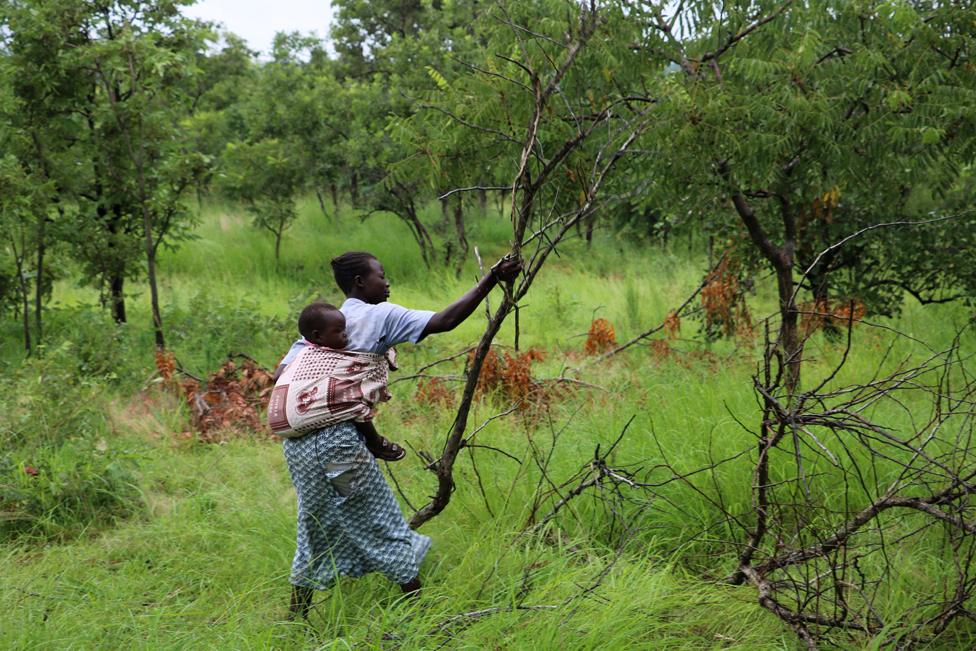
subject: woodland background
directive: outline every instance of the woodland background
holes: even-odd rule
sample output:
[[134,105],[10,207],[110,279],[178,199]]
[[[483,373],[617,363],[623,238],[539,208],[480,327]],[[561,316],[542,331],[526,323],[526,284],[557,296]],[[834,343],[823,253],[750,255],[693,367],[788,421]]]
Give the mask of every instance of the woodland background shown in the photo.
[[[184,16],[182,1],[2,0],[0,27],[0,638],[4,647],[475,648],[970,648],[974,642],[974,334],[976,12],[971,3],[903,0],[708,2],[337,0],[329,40],[280,33],[267,60],[235,36]],[[408,603],[379,575],[341,583],[320,595],[308,625],[284,621],[294,524],[294,497],[280,451],[263,423],[269,373],[295,336],[295,315],[312,299],[340,300],[326,262],[345,250],[371,250],[393,280],[393,302],[422,309],[441,309],[509,250],[523,255],[526,270],[456,331],[401,350],[401,368],[377,423],[382,433],[411,447],[407,460],[383,465],[411,522],[435,538],[421,599]]]

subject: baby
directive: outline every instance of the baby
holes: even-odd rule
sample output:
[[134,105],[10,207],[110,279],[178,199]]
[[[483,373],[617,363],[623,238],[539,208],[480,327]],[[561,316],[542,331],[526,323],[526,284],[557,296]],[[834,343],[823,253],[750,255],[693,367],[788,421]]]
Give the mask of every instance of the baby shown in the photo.
[[365,440],[366,446],[376,458],[389,461],[401,460],[407,453],[403,448],[379,435],[372,423],[376,404],[390,398],[387,388],[389,361],[385,355],[344,350],[348,343],[344,314],[334,306],[319,302],[307,306],[300,315],[298,324],[300,333],[311,345],[302,350],[278,378],[268,408],[269,425],[276,434],[288,438],[294,438],[340,422],[352,421]]

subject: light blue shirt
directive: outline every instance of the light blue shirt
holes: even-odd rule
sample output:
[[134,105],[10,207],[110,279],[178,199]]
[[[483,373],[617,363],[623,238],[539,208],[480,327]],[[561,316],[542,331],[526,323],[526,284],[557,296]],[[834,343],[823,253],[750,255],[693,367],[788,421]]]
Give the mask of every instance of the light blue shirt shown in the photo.
[[[393,303],[370,304],[354,298],[347,298],[340,308],[346,319],[346,326],[349,342],[346,349],[352,351],[384,354],[389,348],[404,342],[416,343],[419,339],[434,312],[425,310],[412,310]],[[280,363],[289,364],[308,343],[304,338],[298,338]]]

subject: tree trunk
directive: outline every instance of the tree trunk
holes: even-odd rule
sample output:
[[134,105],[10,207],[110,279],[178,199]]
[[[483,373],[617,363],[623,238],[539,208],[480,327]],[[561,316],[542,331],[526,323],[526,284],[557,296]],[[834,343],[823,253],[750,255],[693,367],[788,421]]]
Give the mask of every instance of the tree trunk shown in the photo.
[[458,255],[455,266],[455,274],[459,279],[469,250],[469,244],[466,238],[465,227],[463,217],[463,203],[461,194],[458,193],[454,209],[454,225],[459,247]]
[[321,211],[327,220],[330,219],[325,203],[324,198],[320,190],[316,189],[315,194],[319,204]]
[[587,247],[591,249],[596,219],[596,215],[595,213],[587,219],[586,228],[585,239]]
[[479,210],[479,214],[483,217],[487,215],[487,202],[488,204],[487,191],[484,189],[479,189],[477,192]]
[[[46,237],[47,215],[43,210],[38,218],[36,260],[35,293],[35,319],[36,343],[40,343],[43,335],[42,304],[44,285],[44,259],[46,251]],[[31,134],[36,153],[46,180],[51,181],[51,171],[45,153],[45,149],[39,133],[34,129]],[[60,203],[59,190],[56,183],[54,201],[60,214],[63,218],[64,210]]]
[[32,352],[32,346],[30,322],[29,293],[25,278],[21,269],[18,269],[18,273],[22,297],[23,330],[25,349],[29,356]]
[[426,228],[419,219],[414,208],[411,206],[406,208],[407,220],[413,232],[415,239],[421,251],[422,258],[426,266],[429,268],[433,262],[434,246],[431,238]]
[[126,312],[124,298],[124,275],[121,269],[112,270],[109,281],[111,308],[113,319],[116,323],[126,323]]
[[[146,232],[147,270],[148,280],[150,289],[151,307],[155,339],[155,343],[158,349],[164,349],[165,345],[161,314],[159,303],[159,294],[157,285],[155,251],[152,243],[151,224],[151,219],[144,215],[144,228]],[[144,213],[148,214],[148,210],[144,208]]]
[[338,219],[339,209],[339,196],[337,184],[335,182],[331,182],[329,187],[333,205],[333,209],[335,213],[336,219]]
[[435,249],[432,239],[428,231],[419,218],[410,188],[399,184],[395,184],[387,190],[393,201],[392,205],[383,208],[399,216],[409,227],[421,251],[422,258],[426,266],[430,268],[434,261]]
[[24,269],[24,262],[26,251],[26,242],[23,242],[19,252],[14,236],[10,234],[10,241],[14,258],[21,297],[21,306],[23,331],[25,350],[29,356],[32,351],[32,346],[30,322],[30,315],[29,298],[30,294]]
[[[782,246],[775,245],[770,239],[742,192],[734,189],[731,196],[733,205],[746,228],[753,243],[775,272],[777,279],[780,317],[779,348],[785,375],[784,385],[788,394],[787,403],[791,404],[800,384],[800,371],[802,363],[803,342],[798,329],[798,315],[794,293],[793,269],[796,255],[795,248],[797,229],[796,218],[787,199],[780,197],[780,208],[784,237]],[[733,184],[731,172],[726,162],[719,164],[719,172],[729,185]]]
[[280,249],[281,239],[282,239],[283,228],[274,231],[275,239],[275,264],[274,268],[276,275],[279,271]]
[[410,521],[410,527],[416,529],[441,512],[447,505],[454,489],[453,464],[463,444],[463,436],[478,380],[484,360],[489,352],[491,344],[511,308],[510,300],[506,295],[482,336],[469,366],[460,404],[453,426],[443,453],[435,467],[438,483],[438,490],[429,503],[416,512]]
[[784,385],[788,394],[792,399],[800,385],[803,348],[803,342],[799,332],[798,323],[799,316],[794,297],[794,286],[792,270],[792,263],[777,266],[776,271],[780,309],[781,324],[780,331],[780,346],[783,356],[783,362],[785,369],[785,381]]
[[351,202],[354,207],[359,205],[359,197],[358,176],[356,172],[352,172],[350,180],[350,194]]
[[39,220],[38,229],[38,236],[36,256],[35,297],[35,314],[34,318],[35,322],[36,340],[38,344],[42,341],[43,332],[42,311],[44,284],[44,261],[46,250],[46,215],[42,215]]
[[441,212],[441,221],[435,228],[435,232],[442,234],[447,234],[450,230],[451,219],[449,207],[449,198],[443,198],[439,200]]

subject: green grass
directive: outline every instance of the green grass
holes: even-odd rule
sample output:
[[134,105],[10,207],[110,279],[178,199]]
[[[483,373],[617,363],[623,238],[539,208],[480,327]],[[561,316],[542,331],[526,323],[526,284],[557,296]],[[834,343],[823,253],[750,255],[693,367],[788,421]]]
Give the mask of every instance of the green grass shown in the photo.
[[[757,604],[755,589],[720,583],[734,564],[712,506],[700,495],[717,496],[715,485],[704,475],[690,479],[701,494],[672,483],[646,508],[625,507],[635,534],[618,554],[613,518],[599,501],[582,496],[543,532],[527,532],[525,526],[541,475],[532,460],[532,445],[546,452],[559,432],[549,471],[557,483],[570,477],[634,419],[612,462],[654,465],[666,460],[681,473],[752,446],[754,440],[735,420],[757,426],[758,415],[751,385],[758,349],[743,342],[699,343],[695,320],[684,320],[676,358],[657,359],[643,346],[594,368],[584,378],[606,389],[571,389],[535,419],[515,415],[490,422],[477,438],[523,461],[479,449],[474,457],[487,498],[481,496],[471,454],[461,453],[456,470],[457,489],[446,512],[422,529],[436,541],[422,571],[425,587],[421,600],[406,602],[384,577],[373,575],[322,592],[308,625],[286,622],[287,576],[294,547],[294,495],[278,445],[257,436],[209,446],[188,443],[177,435],[188,427],[184,408],[153,385],[147,296],[138,287],[130,297],[131,322],[121,335],[91,311],[98,295],[66,278],[55,287],[50,345],[75,340],[79,369],[100,378],[112,439],[139,462],[137,515],[56,544],[21,538],[0,550],[0,648],[588,649],[799,649],[794,633]],[[196,239],[161,257],[163,317],[171,347],[187,369],[200,375],[214,369],[231,352],[245,352],[271,368],[295,336],[293,321],[301,306],[316,296],[338,302],[326,262],[345,249],[368,249],[380,257],[393,283],[392,300],[415,308],[439,309],[472,285],[478,266],[469,260],[459,280],[446,271],[426,272],[407,229],[388,214],[361,222],[348,212],[329,222],[312,201],[302,203],[300,220],[285,236],[280,272],[275,273],[271,238],[252,229],[242,211],[226,205],[206,205]],[[594,315],[610,319],[621,342],[654,325],[687,296],[699,279],[705,262],[659,247],[641,250],[606,236],[588,250],[579,242],[568,243],[545,269],[522,306],[520,342],[548,353],[534,372],[548,378],[580,363],[585,331]],[[413,402],[414,382],[400,382],[376,422],[381,432],[420,451],[438,453],[454,413]],[[934,544],[890,551],[914,571],[898,578],[882,602],[891,614],[912,609],[918,577],[934,582],[941,573]],[[483,330],[481,310],[456,331],[401,349],[401,374],[471,345]],[[922,309],[909,303],[896,325],[943,347],[969,315],[957,306]],[[885,331],[858,326],[854,353],[839,382],[872,375],[891,338]],[[750,510],[751,459],[743,456],[715,473],[723,501],[736,514]],[[435,485],[417,453],[390,467],[411,503],[421,505]],[[470,224],[469,237],[490,263],[506,249],[507,220],[491,214]],[[840,346],[817,336],[808,347],[807,382],[825,374],[841,355]],[[4,323],[1,356],[9,367],[18,366],[17,324]],[[507,407],[499,398],[478,402],[468,422],[475,427]],[[973,644],[972,630],[959,625],[932,648],[964,648]],[[908,340],[897,342],[886,366],[926,351]],[[771,288],[763,286],[750,303],[757,317],[772,312]],[[883,422],[904,423],[904,413],[888,409],[872,415]],[[497,341],[511,347],[516,333],[510,318]],[[858,648],[873,642],[856,636],[842,644]],[[459,373],[461,361],[440,371]]]

